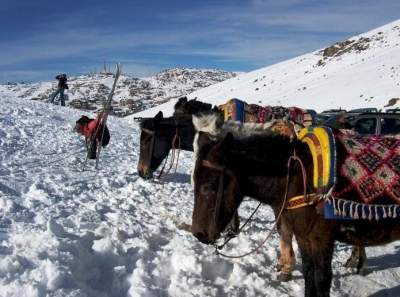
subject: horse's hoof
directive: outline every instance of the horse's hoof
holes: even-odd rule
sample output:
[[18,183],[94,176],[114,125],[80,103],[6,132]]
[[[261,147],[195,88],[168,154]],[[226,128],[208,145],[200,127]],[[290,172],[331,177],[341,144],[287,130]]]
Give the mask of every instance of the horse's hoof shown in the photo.
[[282,271],[279,275],[278,280],[282,282],[287,282],[291,280],[291,274],[286,273],[282,273]]
[[368,273],[368,269],[366,267],[362,267],[364,268],[361,268],[357,270],[357,274],[361,275],[362,276],[366,276]]

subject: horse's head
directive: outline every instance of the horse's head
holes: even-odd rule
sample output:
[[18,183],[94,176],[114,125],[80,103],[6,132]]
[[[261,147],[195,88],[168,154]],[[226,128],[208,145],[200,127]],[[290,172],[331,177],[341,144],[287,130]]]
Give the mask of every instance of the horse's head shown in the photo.
[[142,178],[148,179],[152,177],[153,173],[158,167],[167,155],[171,147],[171,128],[162,124],[165,120],[161,111],[153,118],[147,118],[142,120],[141,124],[140,147],[140,155],[137,169],[139,174]]
[[194,171],[194,197],[195,197],[191,231],[201,242],[209,244],[214,242],[220,235],[232,218],[240,203],[242,197],[237,172],[229,166],[228,156],[233,142],[233,136],[229,133],[226,137],[221,140],[214,141],[205,133],[199,132],[197,143],[199,149]]
[[174,107],[174,116],[179,115],[192,115],[205,112],[210,111],[212,107],[212,105],[207,103],[202,102],[195,99],[188,100],[187,97],[180,97]]

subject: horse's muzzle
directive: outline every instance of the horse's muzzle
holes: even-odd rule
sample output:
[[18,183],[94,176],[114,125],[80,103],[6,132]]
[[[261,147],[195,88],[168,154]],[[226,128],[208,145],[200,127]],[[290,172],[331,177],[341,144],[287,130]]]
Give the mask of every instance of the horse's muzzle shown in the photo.
[[148,171],[138,170],[138,173],[140,177],[146,180],[151,179],[153,177],[153,173],[149,170]]
[[192,234],[201,242],[205,244],[212,244],[215,242],[212,240],[208,239],[208,238],[205,233],[201,232],[196,232]]
[[153,173],[149,166],[145,165],[144,164],[142,161],[139,161],[137,168],[138,173],[140,177],[147,180],[147,179],[151,179],[153,177]]

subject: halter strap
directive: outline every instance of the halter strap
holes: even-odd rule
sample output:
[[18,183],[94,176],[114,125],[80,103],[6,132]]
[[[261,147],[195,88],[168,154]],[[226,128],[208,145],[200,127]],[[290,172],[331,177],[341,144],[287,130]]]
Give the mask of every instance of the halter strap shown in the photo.
[[[227,258],[242,258],[258,251],[266,242],[271,236],[273,231],[275,230],[283,212],[286,208],[288,200],[289,185],[290,177],[290,170],[292,161],[296,161],[299,162],[301,168],[303,183],[303,196],[299,196],[304,198],[305,203],[310,203],[307,198],[307,188],[306,171],[303,163],[301,159],[297,155],[294,149],[293,155],[289,157],[287,164],[287,171],[285,192],[282,205],[280,210],[275,220],[273,227],[269,231],[267,235],[261,243],[256,247],[250,251],[241,255],[229,255],[219,252],[231,239],[226,240],[221,246],[215,245],[215,250],[216,254],[220,255]],[[221,171],[222,175],[226,169],[222,166],[217,165],[210,162],[204,159],[201,164],[203,166],[215,169],[216,170]],[[255,213],[258,209],[261,204],[261,201],[260,203],[250,217],[246,222],[240,229],[241,230],[247,223]],[[220,180],[220,184],[218,190],[218,196],[219,196],[221,184],[221,177]],[[217,197],[217,199],[223,199],[218,197]],[[223,190],[223,184],[222,186],[222,192]],[[297,196],[293,198],[300,197]]]
[[154,135],[155,133],[156,132],[146,128],[141,128],[141,130],[149,134]]

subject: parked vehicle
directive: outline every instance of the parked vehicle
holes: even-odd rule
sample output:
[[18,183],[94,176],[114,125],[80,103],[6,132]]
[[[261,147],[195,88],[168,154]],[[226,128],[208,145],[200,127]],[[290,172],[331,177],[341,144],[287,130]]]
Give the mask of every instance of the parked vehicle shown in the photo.
[[394,108],[392,109],[387,109],[386,112],[389,113],[393,113],[400,114],[400,108]]
[[343,113],[334,115],[329,118],[321,123],[323,125],[340,129],[353,129],[358,133],[362,135],[377,135],[400,134],[400,113],[388,113],[372,112],[370,113],[363,113],[359,114],[351,113]]
[[350,113],[359,113],[357,114],[364,113],[376,113],[380,111],[376,108],[359,108],[357,109],[352,109],[347,112]]
[[381,135],[396,134],[400,134],[400,114],[390,113],[364,113],[356,116],[353,120],[349,119],[351,124],[356,132],[363,135]]

